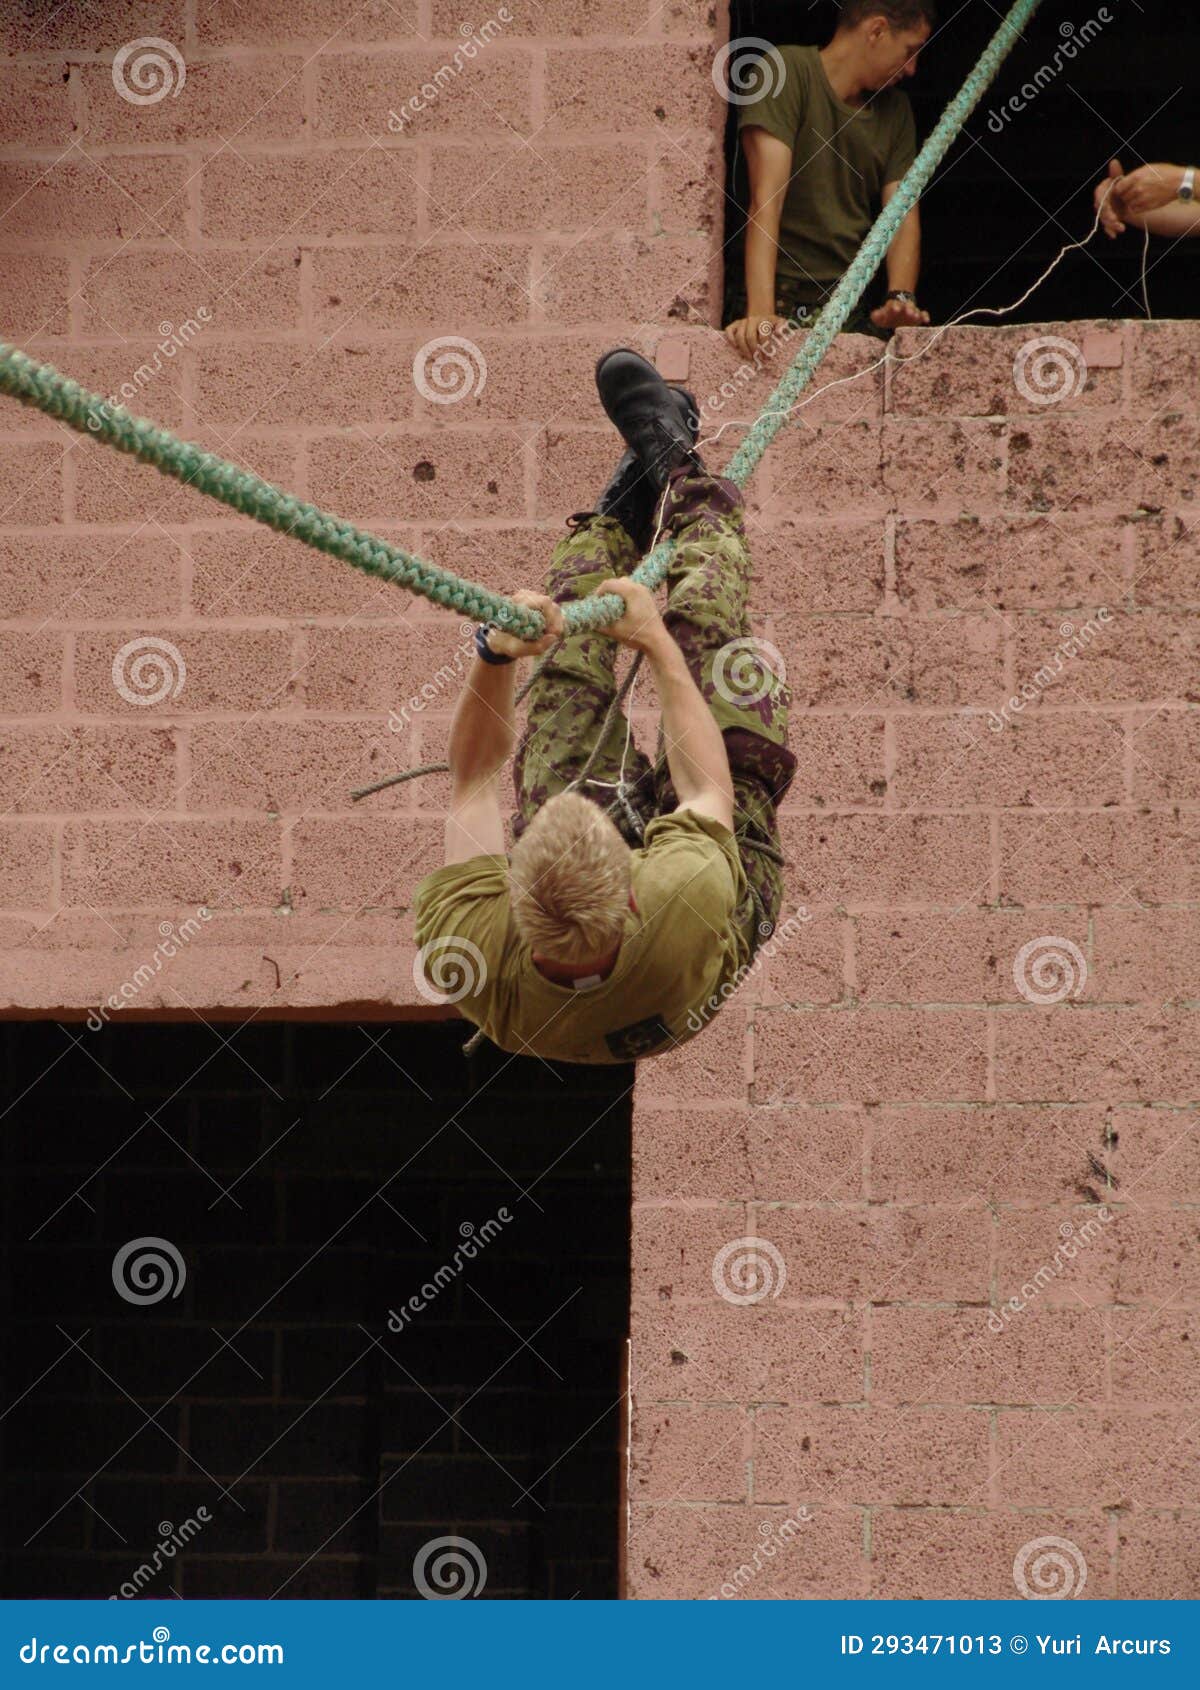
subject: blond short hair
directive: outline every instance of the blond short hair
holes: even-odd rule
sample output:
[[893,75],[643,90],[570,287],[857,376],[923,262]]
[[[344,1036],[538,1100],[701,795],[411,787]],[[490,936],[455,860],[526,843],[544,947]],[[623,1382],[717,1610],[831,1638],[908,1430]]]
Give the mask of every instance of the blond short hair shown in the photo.
[[632,853],[612,822],[597,805],[571,791],[549,798],[512,850],[508,875],[512,912],[519,932],[537,954],[568,965],[601,958],[621,939],[632,883]]

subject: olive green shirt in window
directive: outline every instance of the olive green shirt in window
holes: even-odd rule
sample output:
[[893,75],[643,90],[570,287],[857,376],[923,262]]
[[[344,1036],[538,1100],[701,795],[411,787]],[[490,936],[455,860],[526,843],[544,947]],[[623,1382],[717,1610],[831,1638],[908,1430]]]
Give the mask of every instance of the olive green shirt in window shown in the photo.
[[642,847],[633,852],[632,881],[636,910],[629,910],[615,968],[602,982],[577,986],[558,984],[539,973],[511,915],[505,855],[487,854],[440,868],[424,878],[415,893],[415,935],[427,984],[451,1001],[501,1049],[570,1063],[611,1064],[669,1052],[704,1028],[748,964],[753,910],[734,835],[718,821],[682,809],[649,822]]
[[739,109],[739,130],[759,126],[793,149],[793,171],[781,218],[777,274],[797,299],[819,304],[848,268],[880,209],[882,188],[904,176],[916,156],[915,127],[910,101],[897,87],[881,90],[860,108],[844,102],[830,87],[818,49],[804,45],[778,48],[779,61],[764,60],[764,95]]

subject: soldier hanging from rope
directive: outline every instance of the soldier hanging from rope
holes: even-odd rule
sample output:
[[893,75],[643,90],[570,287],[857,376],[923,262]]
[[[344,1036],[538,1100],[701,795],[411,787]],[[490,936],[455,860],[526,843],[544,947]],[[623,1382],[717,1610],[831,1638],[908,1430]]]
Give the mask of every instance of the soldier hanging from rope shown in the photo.
[[[778,920],[783,889],[776,810],[793,777],[796,762],[788,746],[789,694],[754,646],[747,617],[750,571],[739,487],[707,473],[698,453],[695,402],[633,351],[617,350],[602,358],[596,371],[600,398],[627,446],[594,511],[577,515],[554,555],[544,593],[517,592],[516,601],[543,612],[547,632],[532,643],[485,625],[477,634],[478,654],[457,706],[450,737],[451,800],[446,829],[446,862],[415,891],[416,937],[426,978],[503,1050],[580,1063],[615,1063],[670,1052],[705,1026]],[[655,760],[637,750],[616,689],[616,657],[620,644],[641,653],[654,678],[662,715]],[[517,660],[549,653],[529,688],[528,720],[516,754],[514,848],[506,854],[500,788],[502,770],[516,745],[514,672]],[[626,610],[606,631],[565,634],[561,604],[596,591],[617,594]],[[662,535],[676,540],[665,616],[646,587],[628,579],[645,551]]]

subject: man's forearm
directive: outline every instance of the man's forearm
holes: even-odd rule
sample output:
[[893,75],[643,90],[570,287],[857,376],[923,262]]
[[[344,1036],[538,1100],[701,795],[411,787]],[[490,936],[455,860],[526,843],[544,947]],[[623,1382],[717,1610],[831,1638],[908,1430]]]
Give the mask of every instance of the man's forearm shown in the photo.
[[746,227],[745,240],[745,277],[748,313],[752,316],[775,316],[779,217],[777,207],[773,215],[768,209],[757,213],[752,211]]
[[448,761],[453,778],[467,786],[489,779],[502,768],[515,746],[515,664],[493,665],[475,657],[456,707],[449,737]]
[[733,787],[723,736],[689,670],[680,648],[666,631],[646,654],[654,675],[661,708],[663,732],[670,774],[681,805],[706,793],[721,792],[733,803]]
[[914,207],[901,224],[888,250],[887,259],[888,290],[916,293],[920,276],[921,254],[921,230],[918,210]]
[[1144,213],[1128,212],[1122,213],[1125,222],[1141,231],[1146,230],[1155,235],[1176,238],[1191,236],[1200,236],[1200,204],[1180,202]]

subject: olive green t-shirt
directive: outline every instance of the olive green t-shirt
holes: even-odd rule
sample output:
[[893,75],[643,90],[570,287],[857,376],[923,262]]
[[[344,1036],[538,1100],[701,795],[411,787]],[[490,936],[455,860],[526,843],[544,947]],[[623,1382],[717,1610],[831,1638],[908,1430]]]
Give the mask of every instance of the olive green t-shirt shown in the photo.
[[502,1050],[573,1063],[614,1064],[671,1051],[706,1027],[750,960],[747,933],[754,916],[734,834],[717,821],[683,810],[655,818],[646,827],[643,847],[633,852],[632,883],[637,910],[628,912],[616,965],[607,978],[589,986],[561,985],[544,977],[533,965],[530,946],[521,937],[510,912],[506,855],[481,855],[434,871],[418,885],[415,896],[415,934],[426,982],[456,1006]]
[[779,87],[779,71],[766,60],[766,87],[762,96],[739,109],[739,128],[760,127],[793,148],[793,173],[782,212],[777,274],[781,280],[809,286],[811,299],[797,286],[796,297],[818,304],[849,267],[878,212],[883,187],[904,177],[916,155],[915,126],[909,98],[897,88],[882,89],[860,108],[845,103],[831,89],[817,47],[787,46],[778,49],[785,74]]

